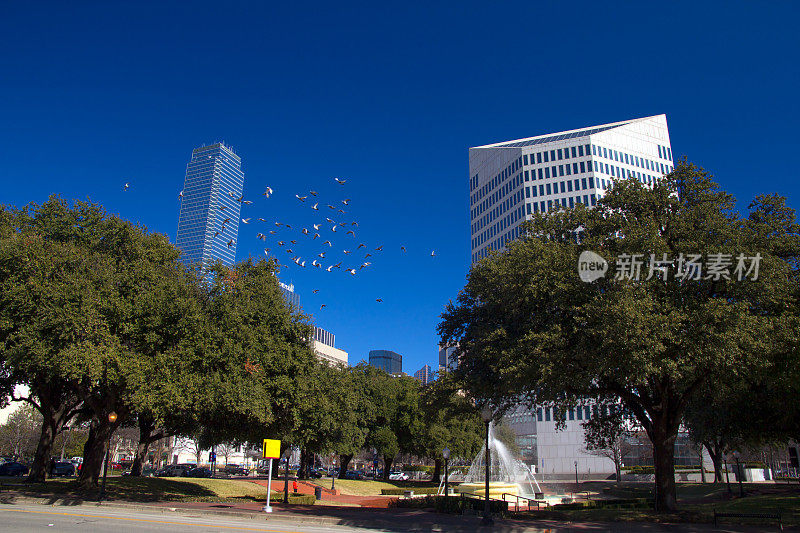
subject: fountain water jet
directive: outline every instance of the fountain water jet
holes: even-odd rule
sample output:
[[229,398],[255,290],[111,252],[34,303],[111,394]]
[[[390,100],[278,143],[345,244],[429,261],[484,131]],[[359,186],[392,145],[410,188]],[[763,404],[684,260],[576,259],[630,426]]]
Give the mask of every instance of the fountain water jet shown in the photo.
[[[502,499],[502,494],[518,495],[533,498],[536,493],[542,493],[541,488],[529,469],[523,462],[515,458],[502,441],[495,437],[494,423],[490,423],[489,430],[490,463],[489,496],[494,499]],[[484,461],[486,443],[483,447],[471,465],[462,483],[455,487],[455,492],[485,497],[485,472]]]

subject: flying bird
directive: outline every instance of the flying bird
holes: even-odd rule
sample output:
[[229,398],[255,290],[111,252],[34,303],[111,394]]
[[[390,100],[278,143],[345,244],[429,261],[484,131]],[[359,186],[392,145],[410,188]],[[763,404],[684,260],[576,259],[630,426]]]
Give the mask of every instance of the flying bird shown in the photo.
[[307,228],[303,228],[302,231],[302,232],[304,235],[308,235],[309,234],[309,230]]
[[219,210],[223,210],[227,209],[227,206],[223,205],[221,205],[217,207]]
[[126,182],[123,187],[123,191],[127,191],[130,187],[130,183],[128,183]]
[[375,247],[375,251],[382,251],[383,247],[383,245],[381,245],[376,248]]
[[327,272],[331,272],[334,267],[332,264],[331,266],[327,267],[326,270]]
[[337,209],[333,206],[329,204],[328,203],[327,207],[333,210]]
[[278,243],[276,243],[280,246],[284,246],[285,245],[284,241],[278,241]]
[[270,230],[269,233],[273,235],[275,235],[277,232],[273,230]]
[[183,198],[184,192],[184,190],[181,190],[178,195],[179,199],[182,198]]
[[350,199],[346,199],[341,202],[345,205],[348,205],[351,200]]
[[335,181],[341,185],[343,185],[345,184],[347,180],[340,179],[338,178],[334,178]]
[[340,262],[335,265],[333,265],[333,268],[341,268],[342,262]]
[[366,245],[362,243],[361,243],[357,246],[356,250],[357,248],[357,250],[363,247],[366,247]]
[[351,225],[353,225],[357,227],[359,226],[357,222],[353,221],[352,223],[351,221]]
[[325,257],[325,253],[327,252],[320,252],[318,255],[318,257],[323,258]]
[[365,258],[365,259],[372,256],[372,254],[368,253],[364,256]]
[[319,292],[319,289],[314,289],[315,290],[311,290],[313,291],[311,292],[315,294]]
[[233,246],[235,243],[236,242],[232,239],[228,241],[227,245],[229,248]]
[[383,300],[380,298],[376,298],[376,302],[381,303]]
[[317,192],[312,190],[310,190],[309,193],[310,194],[314,196],[317,196]]
[[340,209],[338,209],[338,212],[343,214],[346,213],[344,210]]
[[330,247],[332,247],[332,245],[331,241],[327,240],[323,242],[323,244],[327,244]]
[[351,253],[351,251],[345,250],[343,250],[343,253],[346,254],[346,255]]
[[348,234],[355,236],[354,235],[354,231],[350,230],[345,233]]
[[258,238],[256,239],[265,240],[266,238],[266,236],[262,233],[257,233],[256,237]]
[[276,222],[274,223],[276,227],[278,227],[282,226],[282,223],[278,222]]
[[296,240],[290,240],[290,243],[295,244],[296,244]]
[[324,309],[326,306],[326,304],[323,304],[320,306],[320,310]]
[[296,193],[296,198],[303,202],[307,199],[307,196],[304,196],[302,197],[297,194]]
[[291,228],[291,225],[287,224],[284,224],[286,228]]
[[266,189],[264,193],[263,194],[266,198],[270,198],[268,197],[273,193],[273,189],[270,187],[266,187]]
[[225,218],[222,223],[223,226],[232,220],[229,218]]
[[369,262],[364,262],[360,267],[360,269],[366,268],[367,267],[371,265],[371,263]]
[[251,205],[253,202],[249,200],[244,200],[243,199],[242,204],[247,205]]
[[251,219],[252,218],[244,218],[240,220],[245,224],[249,224]]
[[265,255],[269,255],[270,249],[264,249],[264,251]]
[[350,275],[354,275],[356,274],[356,270],[354,269],[350,269],[346,270],[350,273],[352,274]]
[[217,230],[214,234],[214,238],[215,238],[222,233],[218,231]]
[[321,224],[314,224],[313,226],[316,231],[318,231],[321,226]]
[[318,207],[318,203],[315,203],[312,207],[313,210],[319,210]]
[[320,237],[320,234],[319,233],[315,233],[312,239],[312,240],[316,240],[315,239]]
[[267,220],[263,218],[259,217],[258,220],[263,222],[267,222]]
[[403,246],[399,247],[401,248],[401,252],[405,253],[406,252],[406,248]]
[[337,226],[335,224],[333,227],[332,225],[331,231],[336,232],[336,230]]
[[286,251],[287,253],[291,254],[294,252],[291,249],[287,248]]

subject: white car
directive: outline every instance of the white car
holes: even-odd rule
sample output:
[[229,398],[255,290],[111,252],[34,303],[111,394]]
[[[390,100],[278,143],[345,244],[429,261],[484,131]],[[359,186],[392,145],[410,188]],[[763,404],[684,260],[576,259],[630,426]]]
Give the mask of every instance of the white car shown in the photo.
[[396,481],[405,481],[409,479],[409,477],[406,473],[398,471],[394,471],[389,473],[389,480]]

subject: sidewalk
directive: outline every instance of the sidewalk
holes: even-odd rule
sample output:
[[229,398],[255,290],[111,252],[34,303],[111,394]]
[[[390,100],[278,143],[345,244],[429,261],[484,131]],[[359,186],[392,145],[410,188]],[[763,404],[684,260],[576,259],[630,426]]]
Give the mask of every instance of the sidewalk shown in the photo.
[[[89,511],[94,508],[138,510],[188,516],[209,515],[233,516],[275,524],[293,524],[314,525],[322,527],[339,525],[357,528],[378,529],[393,532],[435,531],[456,532],[489,531],[505,533],[542,532],[586,532],[590,533],[609,532],[617,533],[639,531],[648,533],[677,532],[695,533],[717,531],[748,533],[777,530],[777,526],[721,526],[716,528],[711,524],[671,524],[624,522],[565,522],[550,520],[533,520],[497,519],[492,528],[482,526],[480,516],[472,515],[467,516],[440,514],[418,509],[386,509],[345,507],[330,505],[303,506],[295,505],[286,508],[280,503],[273,503],[273,512],[269,514],[262,512],[263,504],[255,503],[177,502],[140,503],[119,501],[103,502],[84,501],[55,498],[28,498],[5,492],[0,497],[0,505],[29,504],[36,503],[51,506],[79,507]],[[785,528],[786,531],[800,531],[800,528]]]

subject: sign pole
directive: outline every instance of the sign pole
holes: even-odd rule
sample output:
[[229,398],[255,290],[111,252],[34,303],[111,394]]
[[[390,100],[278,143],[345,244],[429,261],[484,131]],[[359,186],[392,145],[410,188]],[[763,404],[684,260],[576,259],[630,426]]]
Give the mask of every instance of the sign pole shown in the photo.
[[264,512],[271,513],[273,509],[270,503],[273,460],[280,458],[280,440],[270,439],[264,439],[263,443],[262,458],[269,460],[267,492],[267,501],[263,509]]
[[272,474],[272,466],[273,460],[269,459],[268,475],[267,496],[267,500],[266,504],[262,510],[267,513],[272,513],[272,508],[270,504],[271,484]]

